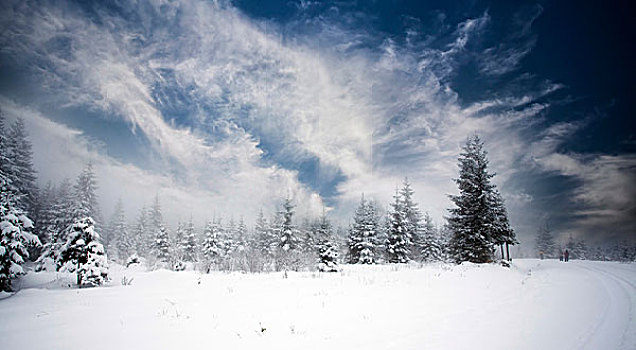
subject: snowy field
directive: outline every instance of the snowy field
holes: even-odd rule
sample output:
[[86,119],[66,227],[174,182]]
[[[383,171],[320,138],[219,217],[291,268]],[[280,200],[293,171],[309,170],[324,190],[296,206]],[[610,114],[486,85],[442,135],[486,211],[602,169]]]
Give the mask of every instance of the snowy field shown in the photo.
[[[309,272],[291,273],[285,280],[282,273],[261,274],[215,273],[204,275],[194,272],[146,271],[139,266],[126,269],[120,266],[111,266],[112,281],[109,286],[90,289],[68,288],[75,278],[71,275],[50,273],[28,274],[15,284],[22,289],[17,294],[0,300],[0,337],[3,349],[382,349],[636,349],[636,265],[607,262],[573,261],[567,264],[556,261],[515,260],[511,269],[493,265],[416,265],[344,266],[341,273],[323,274]],[[121,286],[121,277],[134,278],[131,286]]]

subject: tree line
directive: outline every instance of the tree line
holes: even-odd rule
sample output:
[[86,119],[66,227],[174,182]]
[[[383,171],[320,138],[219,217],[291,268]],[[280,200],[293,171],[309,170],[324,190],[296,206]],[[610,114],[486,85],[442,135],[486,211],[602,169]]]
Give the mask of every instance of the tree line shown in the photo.
[[508,246],[519,243],[510,225],[502,196],[493,183],[483,142],[476,135],[468,137],[458,159],[459,175],[455,180],[460,194],[449,196],[454,205],[450,208],[444,225],[436,226],[428,213],[420,210],[414,199],[414,192],[407,178],[397,190],[387,210],[383,211],[377,202],[363,195],[348,227],[334,227],[325,212],[315,218],[297,219],[293,200],[283,198],[277,210],[269,215],[260,212],[253,227],[248,227],[243,218],[212,217],[200,230],[191,221],[180,222],[173,231],[165,224],[158,194],[149,207],[142,208],[133,224],[129,224],[120,199],[108,221],[102,218],[96,193],[98,182],[93,167],[89,162],[73,182],[68,180],[38,188],[32,158],[32,149],[23,119],[18,119],[7,129],[4,124],[4,118],[0,111],[0,185],[2,189],[0,200],[2,236],[0,242],[0,289],[10,290],[11,280],[24,273],[22,265],[28,259],[36,262],[35,270],[52,270],[76,272],[79,286],[97,286],[108,280],[108,260],[128,265],[142,262],[150,268],[183,270],[189,267],[207,272],[214,270],[260,272],[298,270],[317,267],[320,271],[338,271],[338,263],[361,264],[423,262],[462,262],[485,263],[495,261],[497,252],[509,259]]

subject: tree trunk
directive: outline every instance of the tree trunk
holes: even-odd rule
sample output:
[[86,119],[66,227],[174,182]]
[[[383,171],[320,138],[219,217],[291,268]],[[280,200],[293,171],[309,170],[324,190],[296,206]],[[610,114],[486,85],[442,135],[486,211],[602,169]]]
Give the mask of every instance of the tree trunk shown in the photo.
[[81,282],[80,268],[80,264],[78,261],[77,266],[76,272],[77,278],[77,285],[80,286]]
[[501,254],[502,261],[504,258],[504,253],[503,244],[504,243],[500,244]]
[[507,260],[510,261],[511,261],[509,251],[509,245],[510,244],[506,243],[506,252]]

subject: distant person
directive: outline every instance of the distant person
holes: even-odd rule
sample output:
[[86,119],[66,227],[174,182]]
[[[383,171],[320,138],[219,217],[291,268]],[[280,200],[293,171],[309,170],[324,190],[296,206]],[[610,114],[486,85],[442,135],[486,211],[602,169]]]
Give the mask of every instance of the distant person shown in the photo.
[[560,258],[559,256],[560,261],[564,261],[564,253],[561,249],[560,254]]
[[542,260],[544,260],[544,252],[542,251],[539,252],[540,258]]
[[564,253],[564,257],[566,263],[567,262],[569,261],[569,251],[566,249]]

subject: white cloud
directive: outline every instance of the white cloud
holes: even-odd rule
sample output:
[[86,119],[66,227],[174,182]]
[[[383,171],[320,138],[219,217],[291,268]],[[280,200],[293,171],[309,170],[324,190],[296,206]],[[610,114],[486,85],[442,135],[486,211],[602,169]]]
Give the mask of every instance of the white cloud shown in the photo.
[[[44,86],[60,90],[57,94],[64,104],[100,109],[118,117],[149,139],[154,150],[164,157],[165,172],[151,173],[107,157],[103,151],[91,149],[89,141],[80,131],[62,127],[64,137],[48,141],[56,145],[64,141],[70,144],[48,159],[67,155],[78,167],[90,156],[100,160],[109,179],[103,182],[109,193],[117,193],[118,182],[133,176],[144,194],[125,188],[135,195],[137,206],[152,197],[157,187],[177,213],[199,212],[201,216],[216,211],[236,211],[251,215],[262,205],[289,194],[296,196],[301,208],[318,213],[323,199],[299,181],[293,165],[309,159],[319,164],[321,181],[342,174],[346,179],[337,185],[335,201],[341,210],[335,214],[346,221],[362,192],[384,204],[390,201],[395,187],[409,176],[422,210],[429,210],[439,223],[450,203],[445,194],[455,192],[456,159],[466,136],[477,131],[485,139],[493,170],[499,174],[495,181],[502,187],[519,171],[519,163],[540,162],[542,170],[558,171],[573,177],[587,163],[576,156],[556,153],[555,145],[577,127],[559,123],[546,130],[537,143],[528,128],[536,125],[550,104],[535,101],[562,87],[556,83],[465,105],[449,84],[458,58],[491,23],[489,13],[461,22],[451,34],[448,46],[438,49],[412,42],[405,46],[367,33],[353,32],[334,23],[324,23],[325,30],[295,35],[282,33],[279,27],[251,20],[227,3],[199,1],[141,2],[126,5],[135,22],[126,21],[97,5],[92,19],[71,5],[55,9],[45,4],[5,15],[1,22],[14,24],[0,36],[6,52],[46,63],[47,69],[38,70]],[[183,93],[194,111],[178,123],[170,122],[172,116],[163,114],[161,108],[174,102],[166,95],[155,95],[157,86],[171,88]],[[513,70],[533,46],[492,48],[486,53],[502,72]],[[531,202],[532,195],[512,189],[507,196],[520,210],[510,215],[523,215],[523,205]],[[43,160],[43,171],[62,171],[61,166]],[[522,38],[529,37],[528,20],[519,31]],[[51,43],[64,39],[69,41],[63,50]],[[581,200],[594,201],[588,196],[580,195]]]

